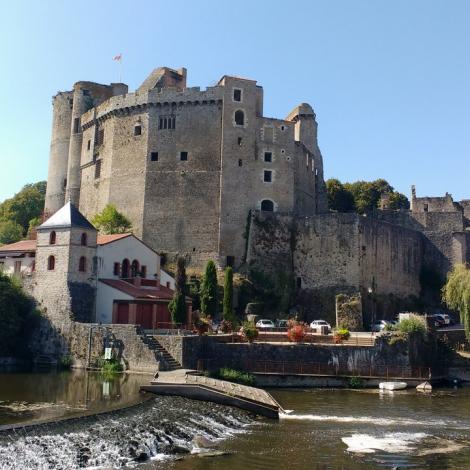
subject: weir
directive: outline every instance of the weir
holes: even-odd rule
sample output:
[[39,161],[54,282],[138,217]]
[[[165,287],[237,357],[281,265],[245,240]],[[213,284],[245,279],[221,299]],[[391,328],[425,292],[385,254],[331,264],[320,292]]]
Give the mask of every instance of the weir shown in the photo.
[[174,371],[164,372],[160,372],[159,376],[148,385],[141,386],[141,390],[161,395],[168,395],[179,396],[197,400],[208,401],[225,405],[233,406],[263,416],[275,419],[279,419],[279,414],[284,412],[283,408],[269,393],[262,389],[198,375],[195,370],[180,369]]

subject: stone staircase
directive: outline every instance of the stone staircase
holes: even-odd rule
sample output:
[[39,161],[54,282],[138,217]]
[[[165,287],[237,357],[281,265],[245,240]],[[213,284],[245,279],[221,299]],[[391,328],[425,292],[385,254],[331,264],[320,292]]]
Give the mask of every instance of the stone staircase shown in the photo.
[[146,344],[148,348],[154,352],[157,360],[160,361],[160,370],[167,371],[171,371],[182,368],[181,364],[177,361],[174,358],[159,342],[156,338],[150,335],[142,335],[141,337],[142,341]]

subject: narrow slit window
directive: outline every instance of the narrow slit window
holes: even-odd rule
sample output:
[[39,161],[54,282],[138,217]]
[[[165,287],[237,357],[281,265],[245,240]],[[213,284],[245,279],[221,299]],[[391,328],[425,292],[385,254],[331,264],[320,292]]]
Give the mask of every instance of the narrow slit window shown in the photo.
[[272,171],[268,170],[264,170],[264,182],[272,182]]
[[241,167],[242,167],[243,163],[242,159],[239,159],[238,162],[238,166]]
[[80,118],[74,118],[73,133],[79,133],[80,122]]
[[188,159],[188,152],[186,151],[181,151],[180,154],[180,161],[187,161]]
[[91,146],[91,139],[88,139],[87,144],[87,150],[90,150]]
[[95,166],[95,179],[96,179],[100,178],[101,174],[101,160],[97,160]]
[[136,125],[134,128],[134,136],[140,136],[142,133],[142,129],[141,125]]

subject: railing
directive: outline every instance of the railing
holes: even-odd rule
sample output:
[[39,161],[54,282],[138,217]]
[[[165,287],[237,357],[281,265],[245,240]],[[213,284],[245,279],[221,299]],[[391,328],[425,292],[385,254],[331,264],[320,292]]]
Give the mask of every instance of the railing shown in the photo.
[[161,334],[172,335],[183,335],[188,333],[187,325],[182,323],[162,322],[158,322],[155,324],[155,328],[148,329],[144,329],[146,335],[152,335]]
[[[231,366],[251,373],[266,374],[293,375],[311,375],[339,377],[344,376],[348,377],[355,376],[374,378],[389,378],[393,379],[397,378],[418,379],[428,380],[433,376],[442,374],[443,370],[438,369],[425,366],[421,367],[416,367],[389,365],[381,365],[363,364],[350,366],[345,364],[334,364],[310,362],[278,361],[249,361],[244,360],[229,365]],[[208,370],[212,370],[224,366],[229,366],[227,363],[222,364],[215,359],[199,359],[197,365],[199,371]]]

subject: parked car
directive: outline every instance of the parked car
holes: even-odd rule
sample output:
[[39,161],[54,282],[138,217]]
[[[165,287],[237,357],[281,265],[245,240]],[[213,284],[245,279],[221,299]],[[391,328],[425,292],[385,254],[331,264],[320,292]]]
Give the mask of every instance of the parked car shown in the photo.
[[438,327],[443,327],[448,325],[446,322],[446,321],[443,314],[438,314],[434,315],[429,315],[428,318],[432,319],[433,323],[434,321],[434,326],[440,328]]
[[436,317],[440,317],[446,326],[451,325],[452,323],[451,317],[447,314],[446,314],[440,313],[442,314],[437,314]]
[[256,327],[259,328],[275,328],[275,325],[273,321],[268,319],[261,319],[256,322]]
[[384,330],[387,326],[392,326],[393,324],[392,322],[385,320],[380,320],[370,325],[372,326],[370,326],[372,332],[380,332]]
[[320,329],[321,326],[326,326],[329,333],[331,330],[331,325],[327,322],[324,320],[313,320],[310,324],[310,328],[315,329]]
[[284,319],[281,319],[276,321],[276,327],[279,328],[287,328],[288,324],[288,320]]

